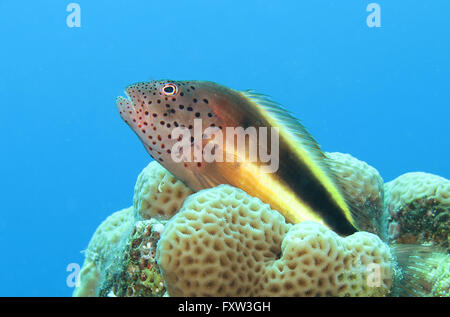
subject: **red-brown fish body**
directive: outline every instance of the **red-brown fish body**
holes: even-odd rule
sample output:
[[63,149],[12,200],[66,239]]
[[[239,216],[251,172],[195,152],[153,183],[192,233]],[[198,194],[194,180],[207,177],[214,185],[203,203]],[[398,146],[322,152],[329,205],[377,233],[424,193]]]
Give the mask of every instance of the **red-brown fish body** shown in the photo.
[[[314,220],[328,225],[341,234],[349,234],[356,231],[351,210],[346,198],[328,169],[325,158],[317,144],[298,122],[277,104],[258,94],[248,91],[240,92],[212,82],[200,81],[181,81],[164,80],[133,84],[125,89],[129,98],[118,97],[117,104],[121,116],[140,138],[149,154],[172,173],[195,191],[223,184],[229,184],[242,189],[252,196],[257,197],[284,215],[287,220],[294,223],[306,220]],[[231,132],[237,128],[244,130],[244,147],[237,147],[238,137]],[[215,155],[212,161],[205,160],[203,150],[209,147],[211,153],[224,155]],[[186,134],[177,134],[182,127],[189,133],[188,148],[179,146],[183,141],[186,146]],[[255,131],[258,139],[256,158],[251,141]],[[266,130],[266,142],[261,142],[263,131]],[[219,136],[223,136],[222,143]],[[185,160],[179,161],[182,156]]]

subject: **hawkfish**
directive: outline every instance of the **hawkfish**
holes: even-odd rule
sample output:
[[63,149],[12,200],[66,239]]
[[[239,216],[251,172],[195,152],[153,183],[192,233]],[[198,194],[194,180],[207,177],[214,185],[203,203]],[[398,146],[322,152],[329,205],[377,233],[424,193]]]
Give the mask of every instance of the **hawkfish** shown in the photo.
[[[126,97],[118,96],[116,102],[120,115],[137,135],[150,155],[195,192],[222,184],[229,184],[242,190],[268,204],[283,215],[288,222],[295,223],[310,220],[325,224],[341,235],[349,235],[358,231],[357,224],[358,211],[342,188],[339,179],[330,168],[325,155],[316,141],[294,117],[279,104],[273,101],[267,96],[251,90],[238,91],[210,81],[190,81],[157,80],[132,84],[125,89]],[[205,151],[209,153],[209,157],[204,156]]]

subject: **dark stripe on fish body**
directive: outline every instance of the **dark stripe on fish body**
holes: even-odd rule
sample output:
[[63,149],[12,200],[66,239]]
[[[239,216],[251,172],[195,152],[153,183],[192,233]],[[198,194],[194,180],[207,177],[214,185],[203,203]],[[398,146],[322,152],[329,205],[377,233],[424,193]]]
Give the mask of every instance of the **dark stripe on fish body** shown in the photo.
[[286,147],[286,143],[280,138],[280,163],[278,171],[276,173],[277,177],[298,197],[321,217],[327,225],[337,232],[344,235],[349,235],[357,231],[357,230],[346,218],[342,210],[323,185],[313,174],[309,168],[289,151]]

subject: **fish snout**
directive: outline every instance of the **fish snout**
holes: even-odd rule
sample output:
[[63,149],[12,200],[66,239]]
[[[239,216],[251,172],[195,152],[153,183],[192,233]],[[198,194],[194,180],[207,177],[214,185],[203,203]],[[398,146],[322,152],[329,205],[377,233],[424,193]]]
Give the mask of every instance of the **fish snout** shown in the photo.
[[135,115],[135,110],[132,102],[129,98],[125,98],[119,95],[116,99],[116,105],[120,115],[125,122],[128,123],[132,120],[130,120],[133,116],[134,113]]

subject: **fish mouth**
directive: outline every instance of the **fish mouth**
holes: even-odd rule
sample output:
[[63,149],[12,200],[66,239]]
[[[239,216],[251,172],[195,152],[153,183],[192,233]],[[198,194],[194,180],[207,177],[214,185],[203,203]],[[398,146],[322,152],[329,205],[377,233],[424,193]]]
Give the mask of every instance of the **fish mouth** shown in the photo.
[[128,92],[128,88],[124,90],[125,96],[118,96],[116,99],[116,106],[123,120],[127,123],[129,123],[128,119],[132,117],[133,114],[135,114],[135,109],[133,100],[130,96]]
[[116,99],[116,104],[119,109],[124,106],[126,107],[130,106],[130,108],[136,104],[136,100],[137,100],[139,96],[137,95],[136,88],[137,90],[136,84],[133,84],[128,86],[124,89],[124,93],[125,97],[119,95]]

